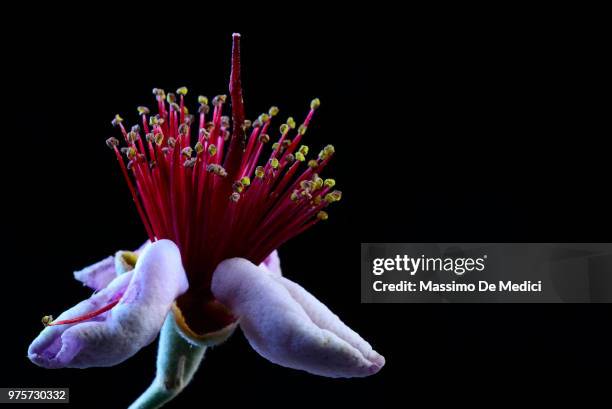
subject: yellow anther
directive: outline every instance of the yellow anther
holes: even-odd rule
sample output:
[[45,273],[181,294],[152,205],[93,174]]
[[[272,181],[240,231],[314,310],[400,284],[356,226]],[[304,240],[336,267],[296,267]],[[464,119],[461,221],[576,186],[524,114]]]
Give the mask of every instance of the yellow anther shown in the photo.
[[208,98],[206,96],[200,95],[198,97],[198,102],[203,105],[207,105],[208,103]]
[[161,145],[163,141],[163,134],[159,133],[158,133],[154,135],[154,140],[157,145]]
[[166,96],[166,101],[170,104],[171,104],[175,103],[176,99],[176,95],[173,93],[168,93]]
[[322,221],[327,220],[329,216],[328,216],[327,212],[323,211],[319,211],[317,214],[317,219]]
[[127,147],[124,152],[126,156],[129,160],[131,160],[135,157],[137,152],[136,151],[133,147]]
[[195,158],[188,158],[190,159],[186,159],[183,164],[185,168],[192,168],[195,166],[197,159]]
[[53,321],[53,316],[51,315],[45,315],[47,316],[43,316],[41,320],[42,324],[46,327],[50,325]]
[[326,194],[324,199],[329,203],[335,202],[340,200],[342,196],[342,192],[337,190]]
[[127,138],[130,143],[135,143],[138,139],[138,134],[135,132],[131,131],[127,134]]
[[233,183],[232,187],[235,193],[241,193],[244,189],[244,185],[239,181],[237,181]]
[[275,150],[281,145],[277,142],[276,142],[272,145],[272,149]]
[[123,118],[118,114],[116,114],[114,118],[111,123],[112,123],[113,126],[118,126],[122,121],[123,123]]
[[263,134],[259,136],[259,141],[264,144],[268,143],[270,139],[269,135],[267,134]]
[[297,152],[295,155],[295,159],[301,162],[303,162],[305,161],[305,157],[301,152]]
[[206,169],[209,172],[211,172],[218,176],[224,177],[228,175],[225,169],[221,166],[217,164],[209,164]]
[[291,195],[290,198],[293,201],[297,201],[299,198],[298,192],[294,190]]
[[265,173],[264,172],[264,168],[261,166],[257,166],[255,170],[255,176],[260,179],[264,177]]
[[208,152],[210,156],[214,156],[217,152],[217,148],[214,144],[210,144],[208,148]]
[[270,120],[270,116],[268,114],[264,113],[258,117],[258,119],[261,123],[265,123],[269,121]]
[[279,112],[279,108],[275,106],[273,106],[269,109],[268,114],[272,117],[276,116]]
[[324,186],[324,182],[323,179],[317,176],[313,178],[314,187],[313,190],[317,190],[322,188]]
[[314,186],[314,184],[312,181],[308,180],[304,180],[300,182],[300,187],[303,189],[307,191],[312,190]]
[[279,165],[279,162],[277,158],[273,158],[270,162],[270,164],[273,169],[277,169]]
[[195,145],[194,148],[197,154],[201,154],[204,150],[203,144],[202,143],[198,141]]
[[150,112],[149,108],[148,108],[144,106],[139,106],[138,105],[137,110],[140,115],[148,115]]
[[160,122],[159,117],[157,116],[151,116],[149,119],[149,124],[152,126],[158,125]]
[[320,105],[320,102],[319,98],[316,98],[312,100],[310,104],[310,108],[314,110],[318,109]]
[[213,106],[218,106],[226,102],[227,95],[218,95],[214,97],[212,102]]
[[185,86],[178,88],[176,91],[177,94],[185,96],[183,95],[185,95],[189,92],[188,91],[187,87],[183,87]]
[[281,134],[284,134],[288,132],[290,128],[289,125],[285,124],[283,124],[280,126],[280,130]]
[[181,155],[187,157],[187,158],[191,158],[193,151],[194,150],[190,147],[186,147],[181,150]]
[[159,97],[165,98],[165,91],[163,89],[159,88],[153,88],[153,94]]
[[298,129],[298,132],[300,135],[304,135],[306,132],[307,128],[304,124],[300,125]]
[[313,200],[313,204],[315,205],[319,205],[320,204],[322,200],[321,196],[316,196]]
[[308,161],[308,166],[311,168],[317,168],[319,164],[318,163],[316,160],[312,160]]
[[241,178],[240,182],[241,182],[243,186],[249,186],[251,182],[249,177],[245,176],[246,177]]
[[303,154],[304,156],[308,155],[309,149],[309,147],[305,145],[301,145],[299,149],[299,152]]
[[293,117],[288,117],[286,123],[291,129],[295,129],[296,125],[296,123]]
[[334,179],[328,178],[329,179],[325,179],[324,184],[325,186],[330,188],[334,187],[336,183]]

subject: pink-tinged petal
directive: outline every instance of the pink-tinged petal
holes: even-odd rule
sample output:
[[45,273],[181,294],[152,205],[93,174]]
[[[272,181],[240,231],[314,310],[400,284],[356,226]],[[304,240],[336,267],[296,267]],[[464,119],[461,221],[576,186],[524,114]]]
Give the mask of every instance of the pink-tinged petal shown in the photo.
[[[120,256],[121,250],[113,256],[109,256],[102,260],[94,264],[74,272],[75,279],[81,282],[86,286],[95,290],[100,290],[107,287],[111,281],[115,280],[118,271],[116,267],[117,259]],[[151,242],[147,240],[147,241],[134,251],[134,253],[138,254]]]
[[322,329],[330,331],[360,351],[367,360],[377,365],[379,369],[383,367],[385,363],[384,357],[378,353],[358,334],[342,322],[339,317],[300,285],[283,277],[278,277],[277,280],[288,290],[291,295],[303,308],[315,325]]
[[113,256],[109,256],[104,259],[96,263],[81,270],[73,272],[75,279],[81,282],[85,285],[95,290],[99,290],[107,287],[112,280],[116,278],[115,265],[115,261]]
[[175,298],[186,291],[188,286],[179,251],[175,244],[168,240],[160,240],[147,247],[138,259],[135,269],[116,278],[104,289],[60,315],[56,321],[78,317],[97,310],[121,297],[119,303],[107,312],[86,321],[73,324],[50,326],[44,329],[32,343],[28,351],[29,358],[36,364],[47,368],[109,366],[117,364],[130,357],[155,339]]
[[275,276],[282,276],[280,259],[278,255],[278,251],[274,250],[260,265],[260,267],[266,268],[269,273]]
[[[348,328],[324,306],[307,293],[283,282],[281,278],[268,273],[265,268],[257,267],[245,259],[235,258],[221,262],[213,275],[212,290],[216,298],[231,309],[240,320],[240,325],[251,346],[261,355],[272,362],[287,367],[304,370],[317,375],[332,377],[358,377],[367,376],[378,372],[384,363],[384,359],[372,350],[366,342]],[[299,300],[304,301],[306,308],[301,306]]]

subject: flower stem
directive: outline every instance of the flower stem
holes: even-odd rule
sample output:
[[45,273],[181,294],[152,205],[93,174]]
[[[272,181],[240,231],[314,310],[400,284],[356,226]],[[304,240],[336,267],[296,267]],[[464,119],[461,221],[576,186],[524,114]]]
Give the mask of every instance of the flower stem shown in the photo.
[[193,344],[185,339],[178,331],[174,315],[169,313],[163,326],[160,335],[157,360],[157,375],[149,387],[128,409],[152,409],[161,407],[175,397],[188,385],[199,366],[204,356],[207,347]]

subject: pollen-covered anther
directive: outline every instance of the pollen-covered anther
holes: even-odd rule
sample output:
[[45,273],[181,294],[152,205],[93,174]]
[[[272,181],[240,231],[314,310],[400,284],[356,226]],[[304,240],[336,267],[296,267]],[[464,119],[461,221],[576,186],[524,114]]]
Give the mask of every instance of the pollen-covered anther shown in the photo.
[[200,95],[198,97],[198,103],[202,104],[203,105],[207,105],[208,103],[208,98],[206,96]]
[[329,193],[325,195],[324,199],[327,203],[331,203],[336,202],[340,200],[342,196],[342,192],[337,190],[334,191]]
[[301,162],[304,162],[306,158],[305,157],[301,152],[297,152],[295,155],[295,159]]
[[221,166],[217,164],[209,164],[206,169],[208,172],[213,173],[218,176],[224,177],[228,175],[225,169]]
[[323,211],[319,211],[317,214],[317,219],[323,221],[328,219],[329,217],[327,212]]
[[299,126],[298,131],[299,135],[303,135],[305,134],[307,130],[307,126],[306,126],[303,124]]
[[171,105],[176,103],[176,95],[173,93],[168,93],[166,96],[166,101]]
[[195,158],[188,158],[190,159],[186,159],[183,164],[185,168],[192,168],[195,166],[197,159]]
[[42,324],[46,327],[50,325],[53,321],[53,316],[51,315],[45,315],[47,316],[43,316],[41,320]]
[[314,110],[318,109],[320,106],[320,102],[319,98],[314,98],[311,102],[310,104],[310,108]]
[[123,122],[123,118],[118,114],[117,113],[111,122],[111,124],[115,127],[119,126],[119,124]]
[[247,176],[240,178],[240,181],[244,187],[249,186],[251,182],[250,178]]
[[336,183],[334,179],[328,178],[329,179],[325,179],[324,184],[325,186],[330,188],[334,187]]
[[156,133],[154,136],[154,140],[157,145],[160,146],[163,142],[163,134],[159,133]]
[[193,151],[194,150],[190,147],[186,147],[181,150],[181,155],[187,158],[191,158]]
[[139,115],[148,115],[150,112],[149,108],[145,106],[138,106],[137,109]]
[[284,123],[286,124],[282,124],[279,129],[281,134],[284,134],[288,132],[290,128],[288,124]]
[[240,194],[236,192],[235,192],[230,195],[230,200],[233,202],[238,202],[240,198]]
[[277,116],[279,112],[279,108],[275,106],[271,106],[268,112],[268,114],[272,117]]
[[208,148],[208,152],[210,156],[214,156],[217,152],[217,148],[214,144],[210,144]]
[[202,143],[198,141],[195,145],[194,148],[197,154],[201,154],[204,150],[204,147]]
[[225,95],[218,95],[214,97],[212,103],[214,107],[218,106],[226,102],[227,96]]
[[109,137],[111,138],[106,139],[106,145],[111,149],[113,149],[120,144],[118,139],[114,137]]
[[233,183],[232,188],[234,192],[238,193],[242,193],[244,189],[244,185],[239,181],[237,181]]
[[184,135],[188,135],[189,133],[189,125],[186,123],[184,123],[180,125],[178,129],[179,134]]
[[176,139],[172,137],[169,137],[167,141],[167,145],[171,148],[174,148],[176,144]]
[[163,98],[165,98],[165,91],[163,89],[159,88],[153,88],[152,93],[158,97]]
[[261,179],[262,178],[266,175],[265,174],[263,166],[257,166],[255,170],[255,175],[256,177]]
[[315,174],[312,179],[313,183],[313,190],[317,190],[321,189],[324,185],[324,182],[322,178]]
[[279,163],[278,159],[274,158],[270,160],[270,165],[273,169],[277,169],[279,167]]
[[156,116],[151,116],[149,119],[149,125],[151,126],[155,126],[161,124],[159,116],[155,115]]
[[271,118],[269,114],[263,113],[258,118],[261,123],[265,123],[269,121]]
[[123,147],[122,149],[121,147],[121,152],[130,160],[134,159],[134,156],[135,158],[137,152],[136,151],[133,147]]
[[289,127],[291,129],[295,129],[296,125],[296,123],[293,117],[288,117],[286,123]]
[[129,142],[133,144],[134,143],[139,139],[138,133],[133,131],[130,131],[127,135],[128,138],[127,138]]
[[264,144],[268,143],[270,140],[270,138],[268,134],[261,134],[259,137],[259,141]]
[[187,87],[183,87],[185,86],[181,87],[176,90],[176,94],[185,96],[188,92],[188,91]]
[[308,155],[309,149],[310,148],[306,145],[301,145],[299,149],[299,152],[303,154],[304,156]]
[[315,160],[310,160],[309,159],[308,164],[309,167],[314,169],[318,167],[319,165],[319,163]]

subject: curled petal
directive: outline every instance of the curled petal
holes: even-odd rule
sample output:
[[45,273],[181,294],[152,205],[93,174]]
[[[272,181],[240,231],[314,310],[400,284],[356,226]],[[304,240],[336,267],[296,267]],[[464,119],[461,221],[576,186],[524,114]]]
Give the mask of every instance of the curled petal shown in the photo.
[[299,286],[286,279],[268,273],[265,268],[257,267],[245,259],[235,258],[221,262],[213,275],[212,290],[216,298],[230,308],[235,315],[239,317],[242,330],[254,349],[265,358],[279,365],[302,370],[318,375],[332,377],[359,377],[371,375],[379,371],[384,364],[384,358],[373,350],[368,343],[347,327],[326,307]]
[[97,291],[107,287],[111,281],[119,275],[127,270],[129,270],[126,265],[126,254],[139,254],[151,241],[147,241],[133,252],[119,251],[114,256],[109,256],[102,260],[92,265],[80,270],[74,272],[75,279],[81,282],[85,285]]
[[85,285],[95,290],[99,290],[107,287],[112,280],[116,277],[114,256],[109,256],[104,259],[96,263],[81,270],[73,272],[75,279],[81,282]]
[[111,366],[119,363],[135,354],[138,350],[152,342],[156,337],[175,298],[187,290],[188,285],[178,249],[175,244],[168,240],[160,240],[147,247],[137,261],[135,269],[114,279],[106,288],[60,315],[57,320],[64,320],[78,317],[96,310],[119,299],[118,303],[110,310],[91,319],[73,324],[49,326],[43,330],[30,346],[28,356],[35,364],[48,368],[72,367],[81,368],[96,366]]
[[266,268],[269,273],[275,276],[282,276],[280,261],[277,250],[274,250],[260,265],[260,267]]

